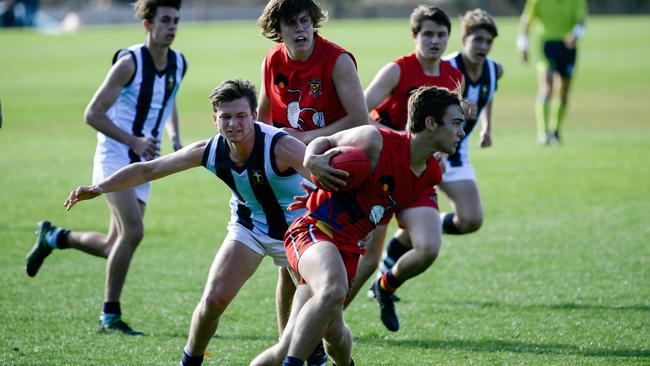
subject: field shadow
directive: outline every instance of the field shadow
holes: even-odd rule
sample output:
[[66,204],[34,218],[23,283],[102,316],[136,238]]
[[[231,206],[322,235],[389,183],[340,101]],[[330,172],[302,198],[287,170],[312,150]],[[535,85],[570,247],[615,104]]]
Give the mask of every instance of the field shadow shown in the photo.
[[417,348],[447,350],[459,350],[477,352],[502,352],[525,353],[544,355],[571,355],[589,357],[619,357],[642,358],[650,358],[650,350],[646,349],[623,349],[591,348],[579,347],[574,345],[555,343],[532,343],[496,340],[475,341],[467,340],[390,340],[381,335],[375,336],[363,336],[355,337],[355,342],[381,347],[391,346]]
[[439,303],[454,306],[461,306],[483,308],[502,308],[526,310],[601,310],[608,311],[612,310],[619,311],[639,311],[650,312],[650,305],[641,304],[623,305],[606,305],[596,304],[574,303],[542,304],[507,304],[495,302],[471,301],[451,301],[449,302]]

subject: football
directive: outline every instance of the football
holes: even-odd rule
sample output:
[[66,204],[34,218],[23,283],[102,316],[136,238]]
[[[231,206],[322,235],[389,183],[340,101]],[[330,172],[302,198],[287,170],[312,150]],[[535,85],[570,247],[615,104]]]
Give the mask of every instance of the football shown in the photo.
[[[350,146],[342,146],[337,148],[340,152],[332,157],[330,160],[330,166],[337,169],[343,170],[349,173],[348,177],[344,179],[346,182],[346,186],[341,188],[339,191],[347,191],[357,187],[367,178],[370,172],[370,160],[364,151],[356,147]],[[312,177],[313,182],[320,186],[314,177]]]

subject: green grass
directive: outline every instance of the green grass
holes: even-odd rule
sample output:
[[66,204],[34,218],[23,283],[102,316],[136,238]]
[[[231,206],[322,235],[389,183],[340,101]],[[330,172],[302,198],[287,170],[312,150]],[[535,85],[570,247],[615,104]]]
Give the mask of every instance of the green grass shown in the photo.
[[[650,364],[650,157],[648,106],[650,76],[645,60],[650,59],[650,23],[643,17],[591,18],[581,48],[562,148],[542,148],[535,144],[533,110],[536,86],[535,66],[519,64],[514,49],[517,19],[498,19],[500,33],[491,55],[506,68],[494,106],[494,147],[484,150],[472,149],[485,211],[485,225],[478,233],[461,237],[445,237],[441,256],[431,269],[399,290],[404,300],[397,305],[403,327],[397,334],[388,333],[379,322],[377,305],[360,297],[345,314],[354,335],[354,356],[359,365],[507,364],[526,365]],[[201,168],[156,182],[145,220],[146,236],[133,261],[122,299],[126,320],[150,335],[139,338],[95,335],[94,330],[103,297],[104,260],[71,251],[53,253],[34,280],[24,274],[24,256],[32,244],[34,224],[44,218],[71,229],[106,230],[108,215],[103,199],[84,203],[66,214],[61,205],[71,188],[90,182],[95,139],[93,130],[82,122],[83,109],[106,73],[113,51],[143,39],[140,26],[87,28],[76,34],[53,37],[19,30],[0,32],[0,94],[5,119],[0,136],[0,364],[31,365],[176,365],[187,335],[191,313],[200,296],[211,260],[224,236],[228,212],[226,187]],[[227,77],[240,76],[258,82],[261,59],[272,43],[260,36],[253,22],[183,24],[175,47],[184,52],[191,66],[178,99],[184,143],[209,137],[214,133],[207,96],[211,88]],[[211,346],[207,365],[243,365],[276,340],[273,293],[276,269],[267,259],[225,313]],[[364,87],[382,65],[413,48],[406,20],[330,21],[321,33],[355,53]],[[449,51],[458,47],[458,23],[454,25]]]

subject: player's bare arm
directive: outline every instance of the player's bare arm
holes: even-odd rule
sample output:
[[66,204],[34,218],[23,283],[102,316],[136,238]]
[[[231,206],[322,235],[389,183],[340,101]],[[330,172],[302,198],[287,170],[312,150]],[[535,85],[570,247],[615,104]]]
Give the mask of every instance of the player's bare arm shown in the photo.
[[299,139],[307,145],[318,136],[328,136],[340,131],[354,127],[367,124],[368,111],[366,105],[362,88],[359,79],[356,67],[351,57],[348,54],[344,53],[338,57],[333,70],[333,82],[342,106],[347,114],[342,118],[321,128],[304,132],[299,135]]
[[370,111],[376,108],[389,96],[392,91],[398,84],[401,73],[400,67],[395,63],[391,62],[380,69],[364,92],[367,108]]
[[72,208],[77,202],[94,198],[104,193],[119,191],[154,180],[201,165],[204,152],[207,145],[207,141],[198,141],[176,152],[150,161],[131,164],[119,170],[98,184],[91,186],[81,186],[74,189],[64,203],[64,207],[68,210]]
[[292,168],[298,172],[299,174],[308,179],[310,178],[309,173],[303,165],[303,161],[305,154],[306,146],[299,140],[289,135],[287,135],[280,138],[275,145],[274,150],[276,161],[276,165],[279,171],[284,172],[289,169]]
[[179,116],[176,104],[175,104],[171,112],[170,118],[167,122],[165,126],[168,135],[172,141],[173,145],[173,150],[176,151],[180,150],[183,147],[180,139]]
[[[482,148],[492,146],[491,132],[492,120],[492,110],[493,100],[491,100],[485,107],[480,119],[482,128],[481,129],[479,137],[479,146]],[[499,80],[503,74],[503,66],[499,64],[496,64],[497,74],[497,80]]]
[[263,60],[261,73],[262,75],[262,80],[260,84],[258,102],[258,110],[257,108],[258,116],[258,121],[268,124],[272,124],[272,119],[271,106],[265,90],[265,71],[264,62]]
[[85,111],[85,121],[94,128],[107,136],[127,145],[137,154],[147,160],[151,160],[159,155],[159,147],[155,140],[134,136],[122,130],[114,124],[106,114],[109,108],[114,104],[122,89],[132,77],[135,72],[135,66],[134,61],[130,55],[119,59],[110,70],[106,78],[93,97]]

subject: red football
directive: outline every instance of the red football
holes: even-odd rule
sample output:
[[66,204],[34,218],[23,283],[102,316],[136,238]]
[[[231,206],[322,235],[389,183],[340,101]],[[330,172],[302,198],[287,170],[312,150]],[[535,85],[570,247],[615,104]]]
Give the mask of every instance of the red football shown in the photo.
[[338,148],[340,152],[331,158],[330,163],[331,166],[337,169],[344,170],[350,174],[345,180],[347,184],[346,186],[341,188],[340,191],[346,191],[357,187],[367,178],[370,172],[370,160],[365,152],[357,147],[349,146],[342,146]]

